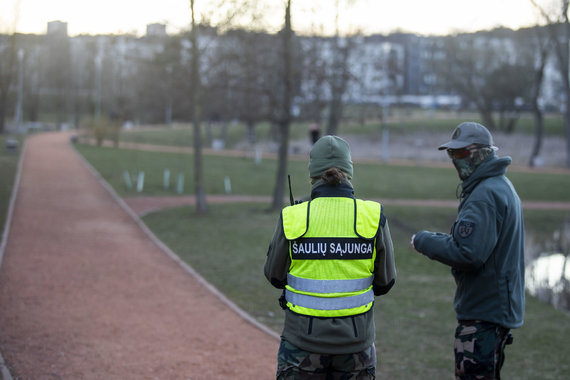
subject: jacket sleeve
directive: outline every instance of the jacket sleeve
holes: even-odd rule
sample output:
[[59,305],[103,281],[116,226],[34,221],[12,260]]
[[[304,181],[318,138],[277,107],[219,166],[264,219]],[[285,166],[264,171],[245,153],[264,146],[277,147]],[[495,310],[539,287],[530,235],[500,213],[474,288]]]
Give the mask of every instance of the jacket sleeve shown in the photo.
[[450,234],[425,231],[418,232],[414,239],[414,247],[421,253],[428,257],[461,271],[474,271],[483,266],[493,251],[498,239],[498,232],[501,221],[494,207],[484,201],[467,202],[460,212]]
[[376,256],[374,270],[373,290],[375,295],[378,296],[388,293],[394,284],[396,279],[396,271],[393,246],[390,232],[387,220],[384,225],[379,228],[379,233],[376,240]]
[[280,216],[272,239],[270,243],[264,267],[264,274],[268,281],[275,287],[279,289],[283,289],[287,282],[287,274],[290,266],[289,245],[288,241],[285,237],[283,229],[282,217]]

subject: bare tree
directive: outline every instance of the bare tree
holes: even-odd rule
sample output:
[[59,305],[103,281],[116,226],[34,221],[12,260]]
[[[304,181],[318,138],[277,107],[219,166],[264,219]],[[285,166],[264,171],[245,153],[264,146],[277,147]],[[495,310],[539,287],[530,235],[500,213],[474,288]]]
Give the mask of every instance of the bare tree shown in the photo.
[[[508,133],[513,131],[531,88],[532,68],[517,61],[517,54],[512,51],[512,31],[504,30],[498,30],[491,32],[482,32],[474,34],[444,37],[446,59],[442,62],[438,61],[434,67],[435,71],[443,80],[447,89],[461,96],[466,105],[475,107],[479,113],[484,124],[491,129],[500,129]],[[498,122],[493,118],[498,113]]]
[[434,65],[434,69],[444,82],[447,89],[461,96],[464,101],[474,104],[480,114],[484,124],[492,129],[494,125],[489,99],[486,99],[482,94],[483,81],[481,79],[484,75],[480,72],[487,67],[478,63],[481,61],[491,61],[486,55],[484,51],[479,51],[475,45],[474,36],[467,36],[460,39],[459,36],[450,36],[444,38],[446,60],[442,62],[438,62]]
[[3,47],[0,46],[0,133],[5,132],[5,122],[7,115],[9,95],[10,87],[15,76],[16,70],[16,51],[15,44],[16,34],[14,33],[8,36],[8,44]]
[[226,74],[217,76],[216,82],[226,82],[218,84],[227,94],[224,99],[231,105],[229,112],[225,117],[233,119],[237,118],[245,123],[247,127],[248,140],[251,145],[256,143],[255,127],[258,122],[268,119],[270,115],[269,104],[269,97],[272,93],[271,82],[273,68],[275,37],[269,34],[239,29],[225,34],[225,46],[218,56],[223,61],[228,62],[225,66]]
[[284,29],[280,32],[282,45],[281,49],[283,69],[281,73],[281,84],[280,89],[281,93],[280,100],[280,106],[277,123],[279,135],[278,167],[271,209],[275,211],[281,209],[283,205],[285,186],[285,179],[287,172],[287,163],[289,144],[293,87],[293,34],[291,24],[291,0],[287,0],[286,3]]
[[554,48],[554,52],[557,60],[560,76],[563,83],[563,90],[565,97],[565,112],[564,116],[566,135],[566,151],[567,153],[566,166],[570,168],[570,72],[570,22],[568,12],[570,4],[570,0],[557,0],[557,7],[552,9],[548,9],[534,0],[530,0],[546,22]]
[[535,166],[536,162],[539,157],[542,146],[544,130],[544,115],[543,110],[539,102],[540,95],[545,72],[545,68],[551,49],[551,45],[543,27],[537,26],[525,30],[521,30],[517,33],[515,41],[517,48],[521,55],[521,60],[524,64],[533,69],[532,82],[528,102],[534,116],[535,124],[535,139],[529,161],[529,166]]
[[352,49],[351,40],[348,38],[341,39],[338,33],[334,39],[333,57],[334,56],[329,79],[330,93],[329,110],[327,124],[327,134],[332,135],[338,135],[339,125],[343,115],[343,98],[347,88],[350,77],[350,72],[348,66],[349,57]]
[[53,103],[56,117],[56,121],[59,127],[68,120],[69,115],[71,96],[71,78],[69,74],[72,66],[71,62],[70,43],[67,31],[59,29],[48,33],[45,37],[44,66],[46,71],[44,78],[46,87],[53,89],[50,99]]
[[[23,105],[24,107],[24,116],[23,118],[29,121],[34,122],[38,121],[40,101],[40,93],[39,89],[41,81],[41,74],[42,54],[31,47],[25,50],[25,56],[26,56],[24,69],[27,74],[23,85],[24,99],[26,100]],[[31,39],[33,44],[39,43],[37,36],[32,36]]]
[[327,134],[332,135],[338,134],[339,125],[343,115],[343,98],[347,89],[351,75],[349,68],[349,61],[351,53],[353,49],[352,39],[348,37],[341,38],[339,28],[339,16],[340,12],[339,5],[339,0],[336,0],[335,33],[333,41],[333,60],[329,78],[330,93],[329,110],[327,124]]
[[268,45],[268,39],[265,34],[251,33],[251,42],[245,45],[243,50],[244,54],[241,66],[244,71],[240,83],[244,84],[237,93],[242,95],[238,101],[240,105],[240,118],[246,123],[248,130],[248,140],[253,145],[257,140],[255,130],[255,125],[268,116],[268,103],[267,99],[264,95],[262,86],[264,70],[262,71],[264,55],[258,50],[265,49]]
[[200,51],[198,45],[198,28],[196,24],[195,9],[195,0],[190,0],[191,20],[191,34],[190,34],[192,45],[191,72],[191,80],[192,84],[190,92],[190,96],[192,104],[193,143],[194,149],[194,173],[196,205],[196,210],[200,215],[208,212],[204,187],[203,172],[202,142],[201,139],[201,89],[200,66]]
[[0,134],[5,132],[5,123],[7,115],[10,88],[17,71],[16,64],[17,49],[16,48],[16,27],[18,22],[20,2],[18,0],[15,5],[15,16],[9,33],[1,36],[2,40],[0,40]]
[[322,113],[326,106],[325,95],[325,89],[327,78],[326,67],[327,63],[324,57],[323,46],[326,40],[325,38],[317,36],[312,36],[303,39],[303,43],[301,45],[302,51],[301,53],[304,58],[302,73],[302,85],[305,92],[301,94],[304,98],[305,112],[308,118],[314,123],[318,125],[322,124]]
[[194,172],[196,204],[196,211],[200,214],[207,213],[208,211],[204,186],[201,130],[202,114],[204,107],[204,85],[202,79],[203,72],[201,65],[202,61],[205,57],[199,44],[199,38],[198,34],[201,27],[207,27],[207,25],[214,25],[209,19],[215,19],[215,23],[216,27],[213,29],[226,30],[236,23],[240,23],[251,8],[250,0],[221,0],[217,2],[210,2],[206,8],[210,8],[212,13],[209,16],[205,13],[201,14],[201,26],[196,21],[197,16],[196,7],[196,0],[190,0],[191,22],[191,26],[190,39],[192,48],[191,53],[191,70],[190,79],[191,85],[190,96],[192,112],[194,158]]

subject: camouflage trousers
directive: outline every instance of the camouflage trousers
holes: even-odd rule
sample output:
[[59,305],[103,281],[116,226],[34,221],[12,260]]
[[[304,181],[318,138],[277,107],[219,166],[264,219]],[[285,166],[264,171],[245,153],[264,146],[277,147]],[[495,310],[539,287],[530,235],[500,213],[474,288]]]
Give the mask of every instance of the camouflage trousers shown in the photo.
[[278,365],[276,377],[279,380],[298,380],[309,379],[314,380],[318,379],[327,380],[375,380],[376,354],[374,343],[365,350],[357,353],[347,354],[319,354],[305,351],[282,339],[278,353]]
[[508,329],[502,327],[491,323],[480,321],[459,321],[455,334],[454,355],[455,353],[455,375],[456,379],[464,380],[483,379],[487,380],[494,379],[500,379],[500,371],[504,361],[504,349],[506,344],[512,343],[512,336]]

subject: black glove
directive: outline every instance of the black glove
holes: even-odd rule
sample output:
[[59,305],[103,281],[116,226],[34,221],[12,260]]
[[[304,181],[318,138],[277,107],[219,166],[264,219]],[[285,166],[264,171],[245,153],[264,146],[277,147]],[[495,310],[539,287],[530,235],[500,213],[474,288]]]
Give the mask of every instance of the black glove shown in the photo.
[[281,296],[280,296],[278,301],[280,306],[283,310],[286,310],[287,308],[287,301],[285,295],[285,289],[284,289]]

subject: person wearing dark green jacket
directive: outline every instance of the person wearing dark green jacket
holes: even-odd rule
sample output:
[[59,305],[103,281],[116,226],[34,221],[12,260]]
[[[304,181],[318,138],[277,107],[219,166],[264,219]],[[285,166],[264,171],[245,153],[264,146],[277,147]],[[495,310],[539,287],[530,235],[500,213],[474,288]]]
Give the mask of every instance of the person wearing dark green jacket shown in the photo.
[[499,379],[504,357],[504,346],[512,342],[511,330],[523,325],[525,302],[524,271],[524,226],[521,202],[512,184],[505,175],[508,166],[512,161],[510,157],[497,157],[490,132],[482,125],[472,122],[464,122],[455,129],[449,142],[440,146],[440,150],[446,149],[462,181],[460,201],[457,218],[449,234],[436,232],[421,231],[412,236],[412,245],[416,250],[429,258],[450,266],[457,286],[454,301],[454,306],[458,323],[456,330],[454,351],[456,364],[455,373],[457,379]]
[[268,250],[264,271],[267,280],[275,287],[284,290],[280,303],[285,311],[285,321],[278,354],[277,379],[343,378],[374,379],[376,366],[375,329],[373,311],[374,297],[387,293],[395,283],[396,275],[393,247],[387,220],[380,203],[356,199],[350,180],[353,172],[349,146],[344,140],[336,136],[324,136],[315,143],[310,153],[309,171],[312,185],[311,200],[283,208]]

